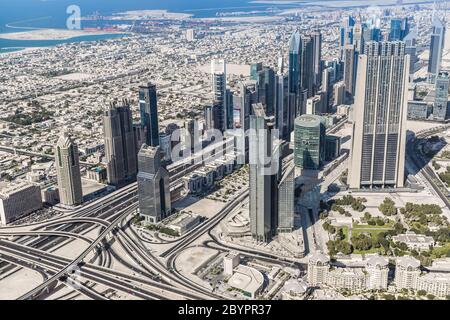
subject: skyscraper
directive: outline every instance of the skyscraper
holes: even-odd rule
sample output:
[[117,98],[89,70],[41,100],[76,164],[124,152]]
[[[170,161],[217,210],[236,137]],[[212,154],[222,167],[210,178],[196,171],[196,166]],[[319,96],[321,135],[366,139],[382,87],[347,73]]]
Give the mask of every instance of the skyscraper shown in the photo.
[[[228,119],[228,113],[229,111],[227,105],[227,93],[226,64],[225,60],[221,59],[215,59],[211,61],[211,83],[214,103],[219,102],[222,106],[221,111],[223,114],[222,119]],[[223,121],[221,130],[227,130],[228,121]]]
[[398,41],[402,40],[402,19],[397,19],[392,19],[390,24],[389,41]]
[[276,99],[275,94],[275,74],[274,70],[268,67],[264,67],[256,74],[258,97],[258,102],[262,103],[265,107],[266,115],[274,115],[275,109],[275,103]]
[[307,115],[305,114],[295,119],[294,140],[294,162],[296,167],[306,170],[318,170],[325,159],[325,125],[322,117],[315,115]]
[[249,206],[250,212],[250,228],[252,236],[258,241],[268,242],[276,232],[277,224],[277,181],[279,160],[274,149],[274,141],[272,140],[271,131],[274,127],[274,117],[267,117],[264,111],[263,105],[259,103],[253,105],[253,113],[250,117],[250,122],[251,132],[249,137],[250,151],[250,202]]
[[313,62],[314,84],[314,93],[312,94],[316,94],[320,88],[322,80],[322,35],[320,31],[314,31],[311,35],[313,43]]
[[[307,98],[313,97],[314,93],[314,39],[310,36],[301,36],[301,44],[300,67],[300,88],[306,90],[307,90]],[[300,115],[304,110],[300,109],[296,115]],[[301,102],[306,104],[306,99]]]
[[432,24],[432,30],[430,46],[430,50],[428,66],[428,80],[430,83],[434,83],[437,75],[438,75],[441,67],[442,56],[444,47],[445,35],[446,28],[444,24],[438,17],[434,16]]
[[105,112],[103,118],[103,125],[105,149],[105,155],[107,166],[107,175],[109,184],[119,187],[136,179],[137,169],[137,162],[135,133],[133,129],[132,114],[128,101],[124,100],[120,106],[115,100]]
[[346,45],[354,43],[353,42],[353,28],[355,24],[355,21],[353,17],[349,16],[344,18],[341,24],[340,31],[340,41],[339,45],[340,49],[340,59],[342,59],[343,58],[344,48]]
[[295,193],[294,187],[295,171],[295,167],[292,161],[291,162],[282,173],[278,186],[278,220],[277,231],[278,233],[287,232],[292,232],[294,228],[294,200]]
[[64,205],[73,206],[81,204],[83,200],[82,188],[80,171],[78,147],[72,140],[67,133],[64,133],[57,142],[55,150],[55,162],[57,177],[59,197],[60,197],[60,203]]
[[401,42],[371,42],[366,45],[365,54],[359,57],[358,68],[358,80],[355,99],[354,119],[348,181],[350,188],[404,187],[405,154],[406,124],[409,65],[409,56],[405,55],[405,44]]
[[138,188],[138,194],[140,215],[144,217],[146,222],[155,223],[159,222],[171,214],[170,185],[169,173],[161,164],[162,155],[159,146],[155,147],[148,146],[144,144],[141,149],[138,155],[138,163],[139,171],[137,176]]
[[147,84],[139,87],[139,102],[141,122],[142,127],[146,129],[146,144],[150,146],[159,146],[159,128],[158,121],[157,98],[156,85],[151,83]]
[[357,64],[357,53],[354,45],[346,45],[344,51],[344,81],[346,93],[350,100],[353,98],[355,91],[356,76]]
[[300,71],[301,39],[300,35],[297,30],[290,38],[289,47],[289,55],[288,68],[289,66],[288,75],[288,96],[289,110],[292,110],[294,117],[296,110],[300,109],[298,106],[299,102],[298,101],[300,89]]
[[448,94],[449,88],[450,76],[448,72],[440,72],[436,78],[435,83],[435,99],[433,107],[433,119],[443,121],[447,119],[448,115],[448,100],[449,92]]
[[411,55],[410,56],[410,71],[409,69],[410,76],[410,80],[413,77],[415,69],[415,64],[416,64],[418,60],[417,53],[417,33],[414,29],[413,31],[411,31],[405,36],[403,40],[405,43],[405,54]]
[[288,77],[284,73],[284,62],[282,57],[279,57],[278,64],[278,69],[276,77],[275,113],[275,117],[276,127],[280,133],[280,138],[289,141],[290,139],[290,134],[293,129],[293,120],[294,112],[289,109],[290,106],[288,102]]

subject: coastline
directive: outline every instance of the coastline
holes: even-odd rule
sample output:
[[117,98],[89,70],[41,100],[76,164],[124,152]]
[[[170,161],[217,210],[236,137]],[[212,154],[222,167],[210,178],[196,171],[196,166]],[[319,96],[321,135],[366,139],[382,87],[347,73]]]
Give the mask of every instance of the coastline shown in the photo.
[[45,29],[38,29],[29,31],[6,33],[0,33],[0,39],[7,40],[30,41],[58,41],[69,40],[73,38],[79,37],[100,35],[119,34],[124,32],[115,32],[97,31],[75,30],[62,29],[50,28]]

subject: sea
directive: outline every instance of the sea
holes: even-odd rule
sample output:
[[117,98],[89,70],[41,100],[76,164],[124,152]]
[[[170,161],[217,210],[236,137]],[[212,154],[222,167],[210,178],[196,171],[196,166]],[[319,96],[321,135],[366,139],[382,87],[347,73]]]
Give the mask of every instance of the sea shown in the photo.
[[[0,33],[18,32],[41,28],[66,28],[66,21],[69,15],[66,11],[70,5],[76,5],[80,7],[82,16],[90,15],[95,13],[105,15],[132,10],[165,10],[178,13],[187,13],[199,18],[214,17],[218,13],[238,11],[243,12],[263,11],[268,8],[285,8],[292,7],[292,4],[287,4],[255,3],[249,0],[12,0],[0,0]],[[20,50],[24,48],[50,46],[70,42],[91,41],[123,36],[123,34],[107,34],[105,35],[89,35],[63,40],[12,40],[0,39],[0,53]]]

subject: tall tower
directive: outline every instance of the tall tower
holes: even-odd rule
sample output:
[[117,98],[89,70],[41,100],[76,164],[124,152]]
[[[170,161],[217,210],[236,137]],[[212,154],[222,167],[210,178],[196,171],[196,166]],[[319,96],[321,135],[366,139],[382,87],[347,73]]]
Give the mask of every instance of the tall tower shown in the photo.
[[313,42],[313,61],[314,83],[314,95],[318,91],[321,85],[322,79],[322,35],[320,31],[314,31],[311,35]]
[[105,148],[105,155],[107,166],[108,183],[118,187],[122,186],[136,179],[137,169],[136,142],[133,129],[132,114],[128,101],[124,100],[120,106],[115,100],[110,104],[109,109],[105,111],[103,118],[103,124]]
[[353,98],[355,91],[356,76],[357,64],[357,55],[355,45],[346,45],[344,51],[344,81],[346,93],[349,98]]
[[297,30],[291,37],[289,44],[288,79],[288,96],[289,110],[293,111],[292,118],[293,118],[298,107],[298,99],[300,91],[300,71],[301,39],[300,35]]
[[57,142],[55,150],[55,162],[59,194],[61,204],[71,206],[73,206],[81,204],[83,200],[82,186],[80,172],[78,147],[66,133],[64,133]]
[[278,215],[277,214],[277,183],[279,159],[274,151],[274,141],[272,140],[271,131],[274,127],[274,117],[266,117],[262,104],[258,103],[253,105],[253,113],[250,117],[250,124],[251,132],[249,137],[250,151],[249,149],[250,159],[250,228],[252,236],[258,241],[268,242],[276,232]]
[[445,39],[445,32],[446,30],[445,25],[438,17],[434,16],[432,24],[432,30],[430,46],[430,50],[428,66],[428,81],[431,83],[435,83],[435,80],[440,71]]
[[339,44],[340,52],[340,58],[343,59],[343,57],[344,47],[349,44],[353,44],[353,28],[355,25],[355,21],[353,17],[349,16],[344,18],[341,24],[340,31],[340,40]]
[[405,54],[405,44],[401,42],[370,42],[366,46],[364,55],[359,56],[358,69],[358,76],[360,80],[357,84],[354,108],[354,119],[348,181],[351,188],[396,187],[404,187],[406,125],[409,66],[409,56]]
[[278,69],[276,77],[275,111],[275,115],[276,127],[280,133],[280,137],[288,142],[290,139],[290,134],[293,129],[293,120],[294,112],[289,110],[292,105],[289,105],[288,97],[288,77],[284,73],[284,62],[282,57],[279,57],[278,64]]
[[139,105],[140,109],[141,123],[142,127],[146,129],[146,144],[150,146],[159,146],[159,132],[158,121],[157,98],[156,85],[149,82],[147,85],[143,85],[139,87]]
[[140,215],[144,217],[146,222],[157,223],[168,216],[171,212],[170,187],[169,172],[162,166],[161,161],[162,156],[161,154],[160,147],[152,147],[144,144],[138,154],[138,161],[139,171],[137,176],[138,186],[138,197],[139,201]]
[[434,119],[443,121],[447,119],[448,115],[448,96],[449,96],[448,92],[449,88],[450,76],[448,72],[443,71],[438,74],[435,81],[435,99],[433,107],[433,117]]
[[[312,97],[314,94],[314,41],[311,36],[301,36],[301,45],[300,68],[300,87],[305,90],[307,90],[307,98]],[[297,113],[299,116],[303,110],[300,110],[300,113]],[[307,102],[304,99],[303,103]]]
[[[229,111],[227,105],[227,93],[226,64],[225,60],[221,59],[213,59],[211,62],[211,83],[213,95],[213,102],[220,102],[222,106],[223,119],[228,119],[229,115],[228,116]],[[228,125],[228,121],[223,121],[221,130],[226,130]]]

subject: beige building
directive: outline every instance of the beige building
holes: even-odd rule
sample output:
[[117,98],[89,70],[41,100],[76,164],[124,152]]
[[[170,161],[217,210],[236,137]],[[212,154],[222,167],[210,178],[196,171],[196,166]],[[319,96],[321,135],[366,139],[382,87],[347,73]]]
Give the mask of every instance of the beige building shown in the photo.
[[68,135],[66,132],[58,140],[55,150],[55,164],[57,176],[60,203],[64,205],[71,206],[82,204],[83,197],[81,179],[79,161],[79,155],[77,146]]
[[[400,188],[404,186],[407,104],[409,65],[409,56],[405,54],[405,44],[401,42],[369,42],[366,46],[364,55],[358,57],[357,79],[366,79],[358,82],[356,86],[355,102],[353,106],[353,128],[348,180],[351,189],[367,188],[391,187]],[[390,83],[387,87],[385,83]]]
[[420,268],[420,264],[419,260],[409,256],[405,256],[403,257],[399,257],[396,262],[395,277],[395,282],[397,289],[415,289],[417,286],[417,281],[421,273]]
[[367,285],[367,289],[382,290],[386,290],[388,283],[388,276],[389,270],[388,265],[388,261],[384,258],[380,256],[371,256],[367,261],[366,266],[366,270],[368,274]]
[[322,253],[314,253],[309,259],[308,264],[307,277],[308,281],[311,286],[316,286],[325,283],[327,274],[330,267],[329,261],[330,263],[329,257]]
[[0,190],[0,225],[5,225],[15,220],[41,208],[42,208],[42,201],[41,192],[39,186],[25,181],[9,183],[6,187]]
[[240,257],[239,253],[235,252],[230,252],[225,256],[224,256],[223,260],[224,274],[227,275],[232,275],[233,273],[234,268],[239,265],[240,261]]

